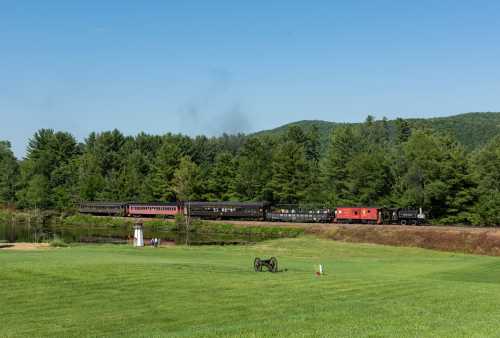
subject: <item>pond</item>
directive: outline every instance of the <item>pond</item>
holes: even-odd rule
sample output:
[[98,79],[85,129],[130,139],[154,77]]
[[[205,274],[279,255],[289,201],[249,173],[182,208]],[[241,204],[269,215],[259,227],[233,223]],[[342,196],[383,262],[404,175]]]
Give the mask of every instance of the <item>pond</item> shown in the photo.
[[[114,226],[104,226],[90,225],[86,226],[76,225],[72,225],[32,223],[10,223],[0,222],[0,242],[46,242],[58,237],[68,243],[113,243],[120,244],[131,243],[134,231],[132,225]],[[222,244],[247,244],[256,242],[271,238],[273,236],[256,234],[238,234],[214,232],[210,233],[185,232],[173,231],[171,228],[158,226],[150,226],[144,223],[144,239],[147,244],[151,238],[158,238],[164,243],[197,245]]]

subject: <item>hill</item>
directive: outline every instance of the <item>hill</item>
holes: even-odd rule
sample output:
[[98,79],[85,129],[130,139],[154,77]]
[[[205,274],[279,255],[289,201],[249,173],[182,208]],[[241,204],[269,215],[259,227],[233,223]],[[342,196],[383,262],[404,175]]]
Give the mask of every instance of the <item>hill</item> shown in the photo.
[[[429,128],[439,132],[451,134],[469,150],[473,150],[485,144],[493,137],[500,134],[500,113],[496,112],[477,112],[461,114],[447,117],[442,117],[423,119],[406,119],[413,128]],[[278,135],[282,134],[291,126],[297,125],[307,129],[316,124],[320,132],[322,144],[325,146],[331,133],[337,126],[346,124],[351,125],[358,125],[361,123],[341,123],[318,120],[304,120],[286,124],[277,128],[256,133],[253,135]],[[388,120],[389,128],[394,128],[396,120]]]

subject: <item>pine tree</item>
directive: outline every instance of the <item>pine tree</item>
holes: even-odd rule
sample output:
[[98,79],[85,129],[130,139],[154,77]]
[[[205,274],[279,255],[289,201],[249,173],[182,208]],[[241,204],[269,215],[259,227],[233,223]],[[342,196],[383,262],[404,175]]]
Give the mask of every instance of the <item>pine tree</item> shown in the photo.
[[10,143],[6,141],[0,141],[0,203],[12,203],[15,201],[16,185],[19,178],[19,166],[15,157],[11,149]]
[[228,152],[222,152],[216,156],[214,165],[210,168],[209,176],[207,181],[208,193],[207,199],[212,200],[229,200],[233,195],[235,171],[235,162],[233,156]]
[[75,139],[71,134],[63,132],[55,132],[50,129],[42,129],[37,132],[29,142],[26,159],[22,162],[21,167],[20,189],[17,193],[20,206],[27,207],[33,207],[48,208],[52,207],[65,208],[73,206],[73,199],[76,197],[72,190],[76,181],[76,170],[67,170],[63,167],[69,166],[79,155],[80,151]]
[[348,173],[347,164],[349,163],[356,152],[356,143],[358,142],[351,127],[347,126],[338,126],[332,133],[329,146],[325,157],[321,164],[321,173],[322,179],[326,193],[328,202],[332,207],[344,203],[349,200],[350,193],[347,185]]
[[399,118],[397,119],[396,120],[396,141],[399,143],[403,143],[407,141],[411,134],[411,129],[409,124],[408,121],[400,118]]
[[272,200],[272,195],[267,184],[271,178],[272,174],[272,168],[270,164],[272,157],[272,150],[274,146],[273,142],[269,139],[262,139],[253,137],[248,139],[245,143],[239,155],[236,160],[236,172],[234,182],[234,191],[237,199],[244,200]]
[[431,216],[447,223],[457,223],[466,222],[468,218],[468,207],[472,202],[472,185],[468,171],[465,151],[461,146],[449,137],[437,136],[427,132],[417,131],[410,136],[403,148],[406,171],[402,176],[403,189],[399,205],[422,207],[428,211]]
[[500,136],[497,136],[475,154],[472,155],[471,164],[472,177],[477,186],[476,193],[479,197],[475,205],[470,219],[474,224],[487,225],[500,225]]
[[296,204],[304,200],[307,186],[308,165],[306,159],[304,146],[293,141],[286,141],[278,146],[273,157],[272,170],[273,168],[273,175],[269,185],[273,190],[274,198],[278,203],[285,204]]
[[172,182],[175,170],[178,168],[182,155],[182,151],[179,145],[173,140],[166,140],[160,148],[153,164],[151,173],[148,184],[150,188],[152,199],[158,201],[175,201],[175,193]]

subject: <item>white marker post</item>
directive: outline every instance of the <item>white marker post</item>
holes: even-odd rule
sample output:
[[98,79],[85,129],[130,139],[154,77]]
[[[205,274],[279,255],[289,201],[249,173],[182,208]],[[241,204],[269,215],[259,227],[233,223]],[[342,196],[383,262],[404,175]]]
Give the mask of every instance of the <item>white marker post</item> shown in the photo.
[[144,246],[143,233],[143,225],[139,223],[138,223],[134,225],[134,241],[133,246],[136,247],[142,247]]
[[321,264],[319,264],[319,271],[320,275],[323,275],[323,265]]

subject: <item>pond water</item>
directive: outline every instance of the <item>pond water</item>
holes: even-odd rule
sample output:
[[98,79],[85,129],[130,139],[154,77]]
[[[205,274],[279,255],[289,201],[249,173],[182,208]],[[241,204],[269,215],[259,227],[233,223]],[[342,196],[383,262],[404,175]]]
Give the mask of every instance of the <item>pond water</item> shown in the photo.
[[[53,240],[55,238],[59,238],[68,243],[109,243],[124,244],[132,241],[134,231],[132,226],[126,225],[116,227],[91,225],[87,226],[78,226],[55,224],[0,223],[0,242],[41,242]],[[178,244],[203,245],[212,244],[246,244],[268,239],[255,234],[200,233],[191,232],[187,234],[185,232],[173,231],[171,229],[154,226],[149,226],[145,223],[144,228],[144,238],[146,243],[153,237],[159,238],[163,243],[168,242]]]

